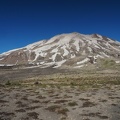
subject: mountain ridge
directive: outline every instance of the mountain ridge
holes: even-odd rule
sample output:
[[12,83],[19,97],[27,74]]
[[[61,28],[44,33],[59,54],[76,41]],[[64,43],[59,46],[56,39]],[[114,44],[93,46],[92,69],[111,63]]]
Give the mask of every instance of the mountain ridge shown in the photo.
[[16,49],[0,54],[0,64],[3,65],[13,64],[15,65],[28,64],[32,64],[42,68],[49,67],[51,66],[55,68],[62,67],[62,66],[76,68],[80,68],[88,65],[88,63],[94,64],[98,63],[96,62],[99,58],[100,59],[108,58],[112,60],[119,61],[120,55],[120,42],[114,40],[104,36],[97,34],[86,35],[75,32],[72,33],[64,34],[57,35],[53,37],[48,40],[42,40],[18,49]]

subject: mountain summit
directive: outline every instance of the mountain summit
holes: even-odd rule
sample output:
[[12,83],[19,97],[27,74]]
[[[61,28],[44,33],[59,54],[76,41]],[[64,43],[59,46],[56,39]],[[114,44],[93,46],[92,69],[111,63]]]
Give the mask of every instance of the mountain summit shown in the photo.
[[109,59],[119,62],[120,56],[120,42],[118,42],[104,36],[97,34],[86,35],[78,33],[74,32],[76,33],[73,33],[57,35],[48,40],[44,40],[25,46],[25,47],[9,51],[2,54],[0,54],[0,65],[7,65],[11,64],[18,65],[29,65],[31,64],[42,68],[49,67],[51,67],[50,66],[55,68],[60,67],[65,67],[80,68],[86,66],[87,66],[90,64],[98,64],[98,61],[101,59]]

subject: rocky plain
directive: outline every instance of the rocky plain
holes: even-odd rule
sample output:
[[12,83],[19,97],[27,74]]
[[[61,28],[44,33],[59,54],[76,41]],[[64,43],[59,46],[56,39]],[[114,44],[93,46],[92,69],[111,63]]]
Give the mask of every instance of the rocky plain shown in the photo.
[[85,71],[78,69],[66,69],[44,68],[45,69],[37,68],[30,68],[32,69],[4,70],[5,69],[0,70],[0,120],[120,120],[120,70],[93,70]]

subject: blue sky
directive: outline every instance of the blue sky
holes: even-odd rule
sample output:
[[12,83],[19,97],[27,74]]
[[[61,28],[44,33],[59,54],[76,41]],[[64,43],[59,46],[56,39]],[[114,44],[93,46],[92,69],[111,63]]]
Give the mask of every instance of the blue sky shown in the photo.
[[113,39],[120,41],[120,7],[119,0],[0,0],[0,53],[16,48],[22,47],[28,44],[44,39],[48,39],[53,36],[58,34],[65,33],[75,32],[79,32],[83,34],[89,34],[96,33],[107,36]]

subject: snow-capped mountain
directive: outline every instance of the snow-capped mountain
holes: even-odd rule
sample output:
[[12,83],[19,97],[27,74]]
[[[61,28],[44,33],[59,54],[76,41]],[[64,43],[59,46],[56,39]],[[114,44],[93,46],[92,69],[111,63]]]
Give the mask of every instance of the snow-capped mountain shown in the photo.
[[77,68],[85,66],[90,63],[93,64],[97,63],[97,60],[106,58],[113,59],[118,62],[119,62],[120,56],[120,42],[115,41],[109,38],[96,34],[86,35],[78,33],[71,33],[67,34],[63,34],[55,36],[48,40],[43,40],[26,46],[22,48],[17,49],[6,52],[0,55],[0,64],[2,65],[15,64],[13,65],[29,64],[33,64],[38,66],[42,68],[51,66],[55,68],[60,67],[64,67],[62,66],[68,67],[72,67]]

